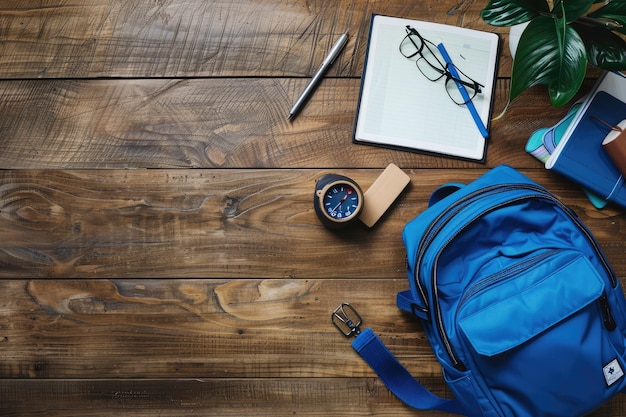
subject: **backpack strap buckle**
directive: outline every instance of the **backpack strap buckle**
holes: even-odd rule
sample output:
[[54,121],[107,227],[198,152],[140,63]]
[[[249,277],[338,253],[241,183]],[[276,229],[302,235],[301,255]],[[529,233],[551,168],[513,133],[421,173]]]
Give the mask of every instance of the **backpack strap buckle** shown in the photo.
[[362,319],[358,312],[347,302],[343,302],[334,310],[331,316],[331,321],[340,332],[346,337],[357,336],[361,333],[360,326],[362,323]]

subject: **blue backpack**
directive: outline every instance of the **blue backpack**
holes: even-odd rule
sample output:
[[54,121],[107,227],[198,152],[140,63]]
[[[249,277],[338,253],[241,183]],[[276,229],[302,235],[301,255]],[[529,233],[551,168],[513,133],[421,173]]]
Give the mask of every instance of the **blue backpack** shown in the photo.
[[466,186],[453,184],[442,187],[432,194],[428,209],[404,226],[403,239],[407,253],[410,290],[398,294],[397,303],[400,308],[420,318],[432,348],[442,367],[445,380],[456,398],[445,399],[435,396],[411,376],[370,329],[359,331],[360,317],[351,322],[352,309],[348,305],[340,306],[333,316],[342,320],[356,337],[352,345],[400,399],[417,409],[434,409],[470,416],[539,416],[572,417],[585,415],[626,387],[625,335],[626,331],[626,302],[619,282],[592,235],[573,212],[546,190],[510,167],[499,166]]

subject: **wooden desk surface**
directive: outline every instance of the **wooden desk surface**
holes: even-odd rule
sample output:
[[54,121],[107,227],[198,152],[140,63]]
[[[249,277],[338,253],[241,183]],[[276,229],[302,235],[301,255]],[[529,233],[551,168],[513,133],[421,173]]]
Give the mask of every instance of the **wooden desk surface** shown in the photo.
[[[441,416],[445,414],[411,411],[393,397],[330,324],[330,312],[342,301],[352,302],[400,360],[426,385],[441,395],[449,395],[420,326],[395,307],[395,292],[407,288],[401,231],[404,224],[424,209],[431,190],[447,181],[470,181],[499,163],[511,164],[554,192],[577,212],[595,234],[620,277],[626,277],[625,216],[617,207],[595,210],[577,187],[549,173],[523,149],[532,131],[555,123],[568,109],[551,107],[544,88],[531,89],[515,101],[504,118],[493,123],[486,165],[351,144],[351,135],[371,13],[378,13],[496,31],[504,38],[495,105],[496,114],[505,107],[511,66],[506,30],[487,27],[478,16],[484,2],[325,0],[232,0],[226,1],[116,0],[4,0],[0,6],[0,277],[0,414],[64,416],[301,415]],[[375,228],[332,233],[318,223],[311,206],[314,182],[322,173],[335,172],[351,176],[367,188],[391,161],[411,176],[412,184]],[[335,40],[348,27],[351,40],[303,111],[292,123],[286,115]],[[615,398],[592,416],[623,416],[626,397]],[[585,88],[594,81],[591,72]]]

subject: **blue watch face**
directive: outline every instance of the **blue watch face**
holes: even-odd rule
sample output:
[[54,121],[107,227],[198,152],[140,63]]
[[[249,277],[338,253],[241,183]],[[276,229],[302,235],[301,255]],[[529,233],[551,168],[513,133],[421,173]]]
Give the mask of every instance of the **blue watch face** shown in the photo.
[[343,183],[339,183],[330,187],[323,196],[323,206],[325,211],[329,217],[338,221],[344,221],[354,216],[361,202],[359,200],[359,195],[352,185]]

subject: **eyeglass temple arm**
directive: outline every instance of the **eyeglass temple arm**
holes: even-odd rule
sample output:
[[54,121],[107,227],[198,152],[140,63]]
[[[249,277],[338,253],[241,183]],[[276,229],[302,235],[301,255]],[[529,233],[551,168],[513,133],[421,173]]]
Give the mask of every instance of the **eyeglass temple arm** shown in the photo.
[[[447,62],[445,66],[446,68],[447,77],[453,80],[459,82],[465,86],[473,88],[479,93],[481,92],[481,88],[484,88],[484,85],[474,80],[470,77],[465,74],[461,71],[453,64]],[[461,74],[473,82],[466,81],[459,77],[454,76],[450,69],[449,69],[452,65],[458,73]]]

